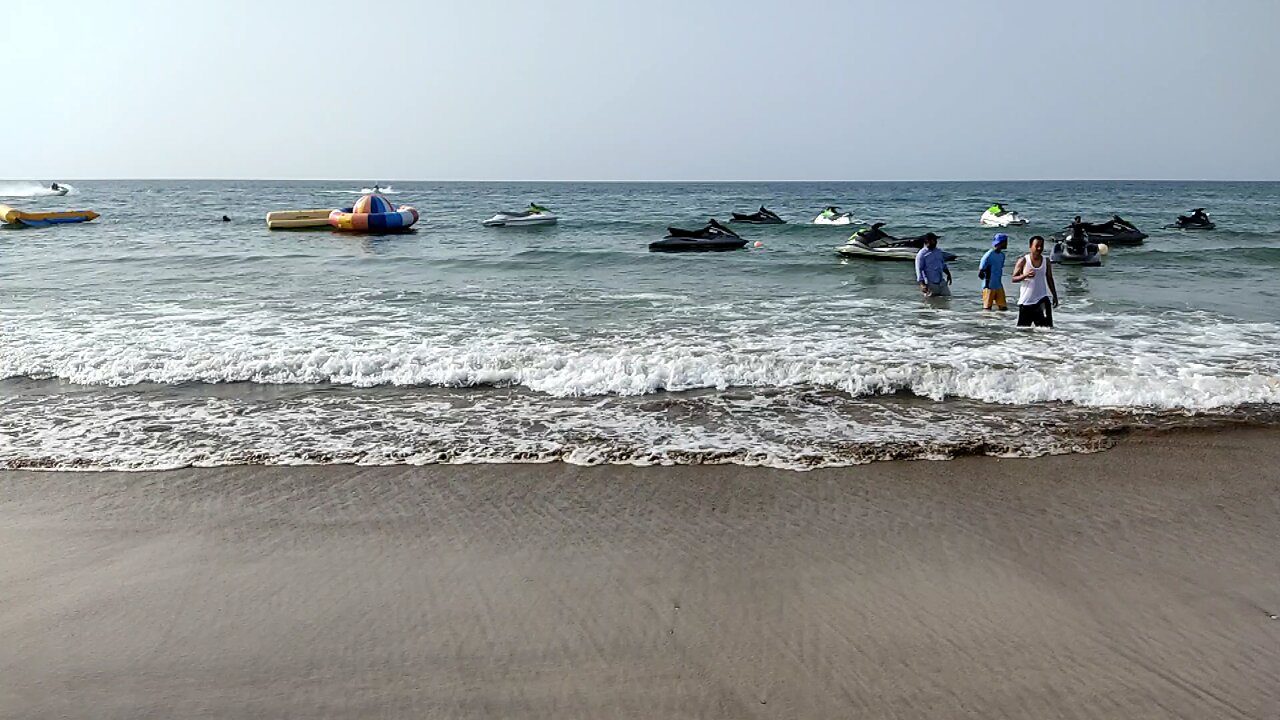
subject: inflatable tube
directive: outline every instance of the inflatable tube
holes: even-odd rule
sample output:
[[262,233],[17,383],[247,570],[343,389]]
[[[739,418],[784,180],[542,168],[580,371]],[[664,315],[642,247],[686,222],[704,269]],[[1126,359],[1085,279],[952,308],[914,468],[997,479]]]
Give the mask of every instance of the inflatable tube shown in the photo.
[[32,213],[21,211],[5,205],[0,205],[0,221],[8,225],[32,227],[44,227],[59,224],[77,223],[90,221],[99,217],[98,213],[89,210],[73,211]]
[[390,203],[380,195],[375,193],[362,196],[352,208],[346,208],[332,211],[328,217],[328,222],[335,230],[354,232],[379,233],[405,231],[420,219],[417,210],[409,206],[403,206],[393,209]]
[[269,229],[299,229],[323,227],[328,228],[331,209],[315,209],[311,210],[295,210],[270,212],[266,216],[266,224]]

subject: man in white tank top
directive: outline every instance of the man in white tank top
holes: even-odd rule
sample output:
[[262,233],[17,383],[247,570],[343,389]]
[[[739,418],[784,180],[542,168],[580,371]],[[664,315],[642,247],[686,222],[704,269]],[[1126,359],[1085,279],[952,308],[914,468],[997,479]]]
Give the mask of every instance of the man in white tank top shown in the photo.
[[1044,255],[1044,238],[1037,235],[1030,238],[1030,252],[1017,260],[1011,280],[1020,284],[1018,326],[1053,327],[1052,308],[1058,306],[1059,300],[1049,258]]

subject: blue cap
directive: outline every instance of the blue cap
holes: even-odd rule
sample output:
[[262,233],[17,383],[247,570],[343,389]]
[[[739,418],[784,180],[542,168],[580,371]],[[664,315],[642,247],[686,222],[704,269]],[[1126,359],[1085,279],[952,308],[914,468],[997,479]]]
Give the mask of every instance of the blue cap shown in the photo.
[[1008,236],[1003,233],[999,233],[994,236],[992,243],[992,247],[998,247],[1002,243],[1008,241]]

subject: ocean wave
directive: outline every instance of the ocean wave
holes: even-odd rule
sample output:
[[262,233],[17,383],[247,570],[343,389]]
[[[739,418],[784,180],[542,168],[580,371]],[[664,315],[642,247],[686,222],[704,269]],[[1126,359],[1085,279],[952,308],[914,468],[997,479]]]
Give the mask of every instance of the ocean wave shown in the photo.
[[[117,316],[88,319],[76,326],[7,318],[0,329],[0,378],[52,378],[84,386],[124,387],[143,384],[238,383],[371,387],[520,387],[553,397],[645,396],[653,393],[705,389],[818,387],[866,397],[906,392],[929,399],[964,398],[999,404],[1063,402],[1084,406],[1201,410],[1280,401],[1280,327],[1272,323],[1213,323],[1204,318],[1091,315],[1079,309],[1053,333],[1008,331],[985,335],[980,323],[959,324],[942,318],[915,317],[911,324],[856,324],[838,319],[841,312],[857,317],[857,301],[830,305],[800,328],[777,320],[787,312],[761,300],[758,315],[743,314],[707,327],[695,324],[703,312],[730,318],[728,311],[674,305],[663,324],[606,324],[587,331],[557,331],[555,327],[487,327],[471,315],[441,316],[425,328],[410,308],[382,307],[377,315],[349,319],[337,305],[328,317],[309,312],[307,324],[269,311],[173,310],[144,319]],[[502,311],[534,324],[553,309],[522,299]]]
[[1275,411],[1247,411],[1217,414],[1090,410],[1057,403],[1009,408],[965,401],[930,402],[905,396],[865,399],[813,388],[721,393],[670,393],[650,398],[551,398],[516,389],[481,392],[429,390],[418,393],[304,387],[294,392],[262,393],[250,387],[228,387],[214,394],[195,393],[193,388],[147,388],[118,393],[78,393],[32,383],[0,400],[0,469],[146,470],[253,464],[297,465],[308,464],[398,465],[557,462],[585,465],[615,464],[648,465],[734,464],[796,470],[846,466],[893,459],[946,459],[964,455],[1025,457],[1106,449],[1117,434],[1136,428],[1169,428],[1243,422],[1276,422]]
[[1069,421],[1071,410],[1018,412],[996,417],[989,408],[914,402],[895,398],[867,401],[811,390],[780,393],[676,394],[642,402],[618,398],[563,400],[512,390],[477,393],[430,392],[422,395],[312,389],[266,398],[242,387],[233,392],[202,396],[176,389],[155,389],[111,395],[33,392],[0,398],[0,434],[14,439],[0,447],[0,468],[26,468],[146,470],[245,464],[334,464],[399,465],[522,462],[655,465],[727,463],[801,470],[907,458],[941,459],[968,454],[1019,456],[1097,450],[1110,442],[1094,421]]

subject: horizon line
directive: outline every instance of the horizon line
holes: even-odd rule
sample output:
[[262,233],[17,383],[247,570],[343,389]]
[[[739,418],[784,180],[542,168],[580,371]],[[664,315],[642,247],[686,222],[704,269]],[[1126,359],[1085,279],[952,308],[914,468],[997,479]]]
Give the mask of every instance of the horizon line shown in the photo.
[[[1193,183],[1278,183],[1280,178],[1237,178],[1233,179],[1211,178],[1098,178],[976,179],[806,179],[802,180],[764,179],[731,180],[699,179],[658,180],[650,179],[422,179],[393,178],[372,182],[376,184],[407,183],[468,183],[477,184],[492,183],[631,184],[793,184],[816,183],[1020,183],[1087,182],[1170,182]],[[241,177],[218,176],[202,177],[161,176],[152,177],[135,176],[118,177],[89,177],[71,178],[76,181],[182,181],[317,182],[356,182],[367,183],[371,181],[357,178]],[[34,180],[16,179],[0,179],[0,182],[40,182]]]

